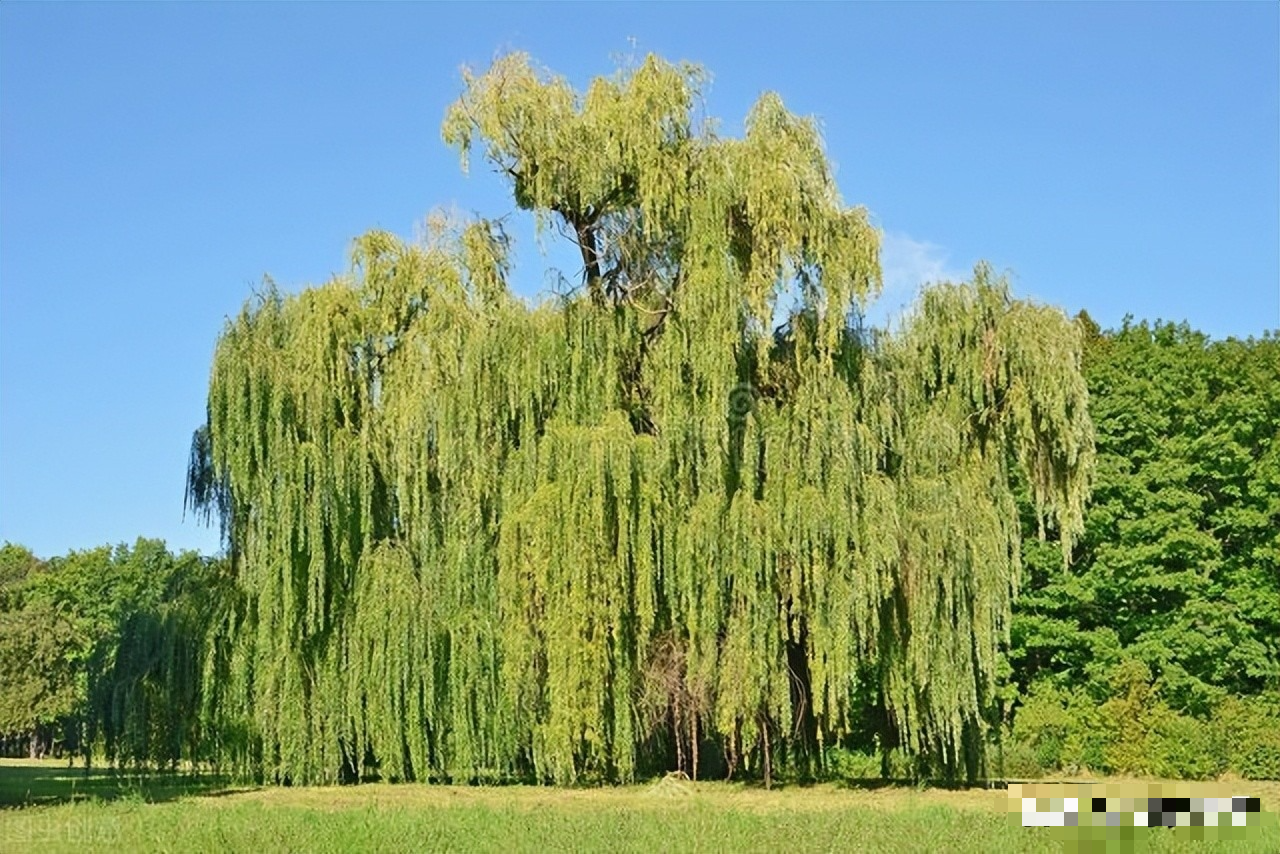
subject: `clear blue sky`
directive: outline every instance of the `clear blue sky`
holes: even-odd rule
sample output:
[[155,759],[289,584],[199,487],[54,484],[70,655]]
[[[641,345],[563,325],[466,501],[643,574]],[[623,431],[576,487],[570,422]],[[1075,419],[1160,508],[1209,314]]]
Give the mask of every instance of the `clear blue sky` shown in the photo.
[[[443,111],[459,91],[459,66],[483,68],[499,53],[518,48],[579,84],[614,67],[613,57],[633,50],[700,62],[714,74],[707,105],[732,133],[759,92],[775,89],[793,111],[820,116],[845,200],[866,205],[884,232],[888,302],[901,302],[925,279],[965,274],[979,258],[1011,272],[1016,291],[1116,326],[1124,315],[1184,320],[1216,337],[1257,335],[1280,324],[1280,4],[666,5],[27,4],[0,3],[0,540],[20,541],[45,556],[146,535],[211,552],[217,534],[182,518],[183,480],[190,433],[202,420],[210,359],[219,330],[266,273],[291,290],[344,271],[350,239],[373,226],[408,235],[438,205],[499,217],[513,208],[499,181],[478,165],[467,179],[438,135]],[[543,287],[543,266],[526,222],[517,222],[519,291],[533,295]]]

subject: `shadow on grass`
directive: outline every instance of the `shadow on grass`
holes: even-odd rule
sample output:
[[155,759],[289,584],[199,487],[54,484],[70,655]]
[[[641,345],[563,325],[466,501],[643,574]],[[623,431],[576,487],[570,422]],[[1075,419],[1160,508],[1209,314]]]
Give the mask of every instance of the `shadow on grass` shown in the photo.
[[[1006,790],[1011,783],[1028,782],[1020,780],[990,779],[970,782],[939,780],[920,780],[905,778],[864,777],[866,778],[841,778],[831,781],[837,788],[853,790],[873,790],[889,788],[896,789],[938,789],[952,791],[979,790]],[[1053,782],[1036,780],[1032,782]]]
[[910,788],[915,785],[911,780],[888,779],[879,777],[868,778],[842,778],[834,781],[835,787],[839,789],[858,790],[873,790],[889,788]]
[[85,800],[115,801],[130,800],[155,803],[171,801],[190,796],[218,796],[244,790],[249,787],[234,785],[230,777],[208,773],[170,772],[158,771],[143,773],[121,771],[108,768],[86,768],[57,761],[0,764],[0,809],[30,806],[48,806]]

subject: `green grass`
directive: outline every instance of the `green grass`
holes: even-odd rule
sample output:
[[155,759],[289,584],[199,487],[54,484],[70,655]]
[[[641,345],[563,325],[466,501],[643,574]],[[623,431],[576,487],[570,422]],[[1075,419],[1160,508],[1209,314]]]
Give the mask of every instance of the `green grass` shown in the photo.
[[[894,788],[863,790],[831,786],[793,787],[768,792],[741,784],[672,782],[609,789],[556,789],[525,787],[467,788],[412,785],[368,785],[356,787],[236,790],[215,779],[174,776],[141,782],[100,772],[68,771],[65,765],[3,762],[0,773],[0,851],[318,851],[493,851],[505,854],[528,851],[883,851],[1026,852],[1063,850],[1063,831],[1021,827],[1003,792],[922,790]],[[1280,851],[1280,827],[1271,816],[1245,839],[1197,846],[1189,829],[1132,828],[1133,842],[1149,851],[1213,850]],[[1069,850],[1130,850],[1131,846],[1113,835],[1110,847],[1069,846]]]
[[228,781],[211,775],[196,775],[177,773],[132,774],[100,768],[85,769],[81,766],[70,766],[66,760],[47,760],[41,761],[0,759],[0,808],[43,806],[90,800],[97,801],[137,800],[158,803],[189,796],[229,790]]

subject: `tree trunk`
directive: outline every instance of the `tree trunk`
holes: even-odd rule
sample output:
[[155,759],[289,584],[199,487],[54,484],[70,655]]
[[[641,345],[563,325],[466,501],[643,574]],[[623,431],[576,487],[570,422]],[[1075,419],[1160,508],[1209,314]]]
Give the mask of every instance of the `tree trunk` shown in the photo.
[[33,727],[30,732],[29,743],[29,758],[35,760],[40,758],[41,747],[38,729]]
[[772,781],[771,745],[767,718],[765,719],[762,726],[763,740],[763,760],[764,782],[766,790],[771,789]]
[[691,762],[692,778],[695,782],[698,777],[699,749],[698,737],[698,714],[694,713],[691,717]]
[[604,305],[604,295],[602,284],[602,274],[595,230],[591,222],[584,220],[579,220],[574,222],[577,240],[583,261],[585,279],[591,299],[597,305]]
[[726,752],[726,757],[727,772],[726,781],[731,780],[735,771],[739,753],[740,743],[740,721],[735,721],[734,731],[727,741]]
[[677,756],[677,770],[683,772],[685,768],[682,735],[682,717],[679,713],[678,706],[673,706],[672,713],[672,728]]

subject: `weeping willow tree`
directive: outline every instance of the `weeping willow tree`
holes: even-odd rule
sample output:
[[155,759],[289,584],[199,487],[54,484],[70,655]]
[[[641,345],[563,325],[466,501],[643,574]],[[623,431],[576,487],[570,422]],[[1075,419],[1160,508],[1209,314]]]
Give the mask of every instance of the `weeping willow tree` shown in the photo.
[[1013,300],[1004,284],[981,266],[970,283],[932,287],[895,332],[863,330],[860,310],[879,289],[878,236],[865,210],[841,202],[815,125],[765,94],[750,112],[742,139],[723,138],[699,118],[700,70],[652,58],[578,91],[515,54],[466,82],[442,129],[465,163],[476,153],[509,180],[517,205],[574,243],[581,256],[581,287],[535,307],[509,291],[508,241],[495,223],[434,220],[427,238],[410,244],[378,231],[356,240],[350,273],[292,296],[268,288],[227,325],[214,356],[206,425],[195,435],[189,497],[223,523],[243,600],[227,617],[218,648],[218,716],[239,728],[237,760],[275,780],[324,781],[376,771],[388,779],[632,779],[639,770],[676,764],[696,775],[701,751],[716,750],[728,769],[769,770],[780,757],[799,762],[864,723],[868,696],[883,713],[885,732],[926,765],[952,776],[981,770],[986,718],[1019,571],[1019,521],[1011,483],[1029,483],[1042,524],[1058,531],[1066,557],[1079,531],[1094,456],[1080,367],[1080,331],[1058,311]]

